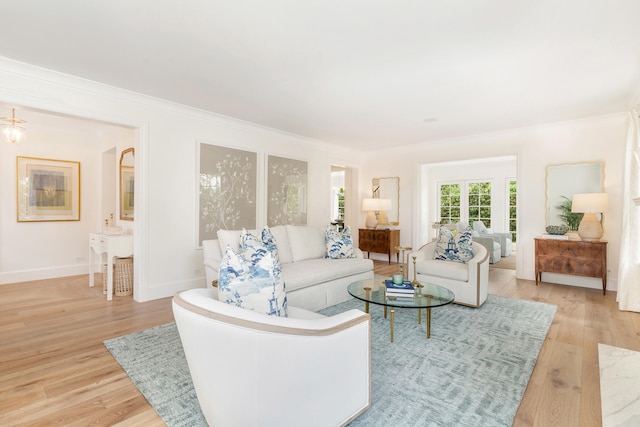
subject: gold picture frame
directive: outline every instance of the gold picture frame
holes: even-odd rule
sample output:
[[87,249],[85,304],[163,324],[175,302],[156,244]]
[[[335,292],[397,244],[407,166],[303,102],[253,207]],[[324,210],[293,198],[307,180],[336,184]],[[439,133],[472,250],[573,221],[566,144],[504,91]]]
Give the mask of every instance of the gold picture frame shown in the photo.
[[17,181],[17,222],[56,221],[80,221],[80,162],[18,156],[16,161]]

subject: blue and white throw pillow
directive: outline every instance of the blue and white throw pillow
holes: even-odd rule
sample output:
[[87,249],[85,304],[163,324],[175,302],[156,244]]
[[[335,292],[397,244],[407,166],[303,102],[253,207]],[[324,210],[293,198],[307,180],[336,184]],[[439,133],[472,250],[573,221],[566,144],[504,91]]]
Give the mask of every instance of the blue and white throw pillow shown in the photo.
[[261,233],[260,238],[253,235],[243,228],[240,237],[240,247],[241,253],[246,260],[254,262],[263,257],[267,252],[271,253],[276,263],[279,263],[279,258],[275,238],[268,227],[266,225]]
[[445,226],[441,224],[436,247],[434,254],[434,260],[445,260],[466,263],[473,258],[472,243],[472,231],[470,227],[467,228],[456,236]]
[[336,230],[332,225],[327,226],[325,241],[326,245],[326,254],[324,258],[329,259],[355,258],[355,254],[350,226],[346,226],[342,232]]
[[218,283],[218,299],[223,302],[247,309],[275,316],[287,316],[287,300],[285,286],[281,278],[281,273],[279,265],[274,259],[272,254],[268,251],[254,262],[247,260],[228,246],[220,265]]

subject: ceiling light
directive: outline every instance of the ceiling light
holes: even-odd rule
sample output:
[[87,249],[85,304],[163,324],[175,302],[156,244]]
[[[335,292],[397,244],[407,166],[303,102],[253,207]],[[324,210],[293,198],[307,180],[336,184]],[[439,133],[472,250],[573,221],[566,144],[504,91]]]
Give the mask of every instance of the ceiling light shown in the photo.
[[24,138],[25,134],[25,128],[17,125],[20,124],[25,123],[25,121],[20,119],[15,119],[15,109],[12,109],[12,117],[8,118],[1,118],[0,120],[8,123],[2,125],[2,133],[6,141],[12,144],[17,144],[21,142]]

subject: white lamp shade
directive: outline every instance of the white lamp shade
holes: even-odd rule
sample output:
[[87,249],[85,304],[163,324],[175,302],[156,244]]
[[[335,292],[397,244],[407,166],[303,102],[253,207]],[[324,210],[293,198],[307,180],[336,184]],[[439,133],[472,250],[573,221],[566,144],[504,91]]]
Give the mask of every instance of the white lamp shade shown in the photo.
[[599,213],[608,212],[608,195],[605,193],[582,193],[573,195],[572,202],[572,212],[581,213]]
[[362,207],[363,211],[376,211],[380,210],[380,205],[379,200],[381,199],[369,198],[365,198],[367,199],[363,199],[363,202]]

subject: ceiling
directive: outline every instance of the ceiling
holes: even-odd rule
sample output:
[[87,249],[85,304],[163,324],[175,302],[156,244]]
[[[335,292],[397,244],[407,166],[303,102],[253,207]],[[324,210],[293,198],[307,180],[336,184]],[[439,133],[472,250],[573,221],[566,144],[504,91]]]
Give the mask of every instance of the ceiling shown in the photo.
[[0,56],[138,92],[318,140],[362,150],[447,139],[468,135],[626,111],[640,101],[640,0],[540,0],[525,2],[506,0],[410,0],[406,1],[358,0],[347,1],[253,0],[35,0],[2,2]]

